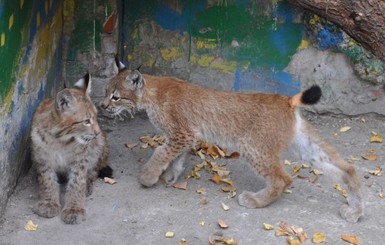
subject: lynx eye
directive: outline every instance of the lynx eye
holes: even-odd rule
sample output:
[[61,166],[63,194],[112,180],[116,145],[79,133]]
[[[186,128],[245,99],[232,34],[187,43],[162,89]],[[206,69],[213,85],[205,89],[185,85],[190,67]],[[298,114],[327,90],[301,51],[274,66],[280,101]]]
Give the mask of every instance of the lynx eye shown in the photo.
[[87,119],[83,121],[83,124],[86,126],[91,126],[92,122],[92,120],[91,119]]
[[112,95],[111,98],[112,101],[119,101],[120,99],[121,98],[114,95]]

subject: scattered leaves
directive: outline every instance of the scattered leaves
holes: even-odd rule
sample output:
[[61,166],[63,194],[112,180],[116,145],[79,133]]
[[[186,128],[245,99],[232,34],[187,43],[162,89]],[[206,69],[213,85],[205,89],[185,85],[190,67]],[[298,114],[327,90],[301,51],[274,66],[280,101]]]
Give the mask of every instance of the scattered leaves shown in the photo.
[[312,241],[313,243],[318,244],[322,243],[326,241],[326,237],[324,233],[320,232],[317,232],[313,234]]
[[116,183],[117,183],[117,181],[113,179],[108,177],[104,177],[104,182],[112,185]]
[[340,130],[339,131],[344,133],[345,132],[349,131],[350,129],[351,131],[351,127],[347,126],[340,128]]
[[346,199],[347,195],[347,191],[342,188],[339,184],[336,184],[333,186],[334,188],[335,189],[341,193],[341,195],[345,197]]
[[186,190],[187,186],[187,181],[182,181],[184,182],[178,182],[173,185],[173,187],[181,190]]
[[216,245],[220,243],[224,245],[236,245],[238,244],[236,240],[233,238],[214,237],[211,237],[210,235],[209,240],[209,244],[212,245]]
[[264,230],[274,230],[274,226],[266,223],[263,223]]
[[358,237],[353,235],[348,235],[344,234],[346,235],[341,235],[341,238],[342,240],[354,245],[359,245],[360,243]]
[[383,141],[383,137],[379,134],[375,132],[372,132],[373,135],[370,137],[370,143],[382,143]]
[[282,221],[281,221],[279,225],[279,228],[276,229],[276,236],[286,236],[290,237],[288,239],[289,244],[299,245],[300,244],[304,243],[307,238],[307,234],[305,233],[301,227],[291,226],[289,226],[286,222]]
[[371,170],[367,171],[369,172],[369,174],[376,176],[382,176],[382,168],[379,166],[377,166],[375,170]]
[[165,237],[168,238],[173,238],[175,234],[174,233],[174,232],[169,231],[165,233]]
[[218,223],[219,227],[223,229],[227,229],[229,227],[224,220],[220,219],[218,219]]
[[221,205],[224,211],[227,211],[231,208],[228,206],[222,202]]
[[38,225],[33,223],[33,222],[32,220],[28,220],[28,221],[24,227],[25,230],[28,231],[36,231],[38,227]]
[[159,145],[163,145],[165,142],[165,138],[166,137],[157,135],[150,137],[152,136],[145,135],[147,136],[142,136],[139,138],[142,143],[143,143],[141,147],[144,148],[148,148],[148,146],[152,146],[150,147],[155,148],[159,146]]

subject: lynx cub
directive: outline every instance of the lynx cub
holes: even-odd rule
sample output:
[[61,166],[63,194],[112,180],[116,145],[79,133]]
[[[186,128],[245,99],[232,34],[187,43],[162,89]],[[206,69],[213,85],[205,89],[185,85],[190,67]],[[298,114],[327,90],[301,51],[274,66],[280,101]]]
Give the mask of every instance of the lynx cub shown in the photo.
[[363,204],[360,191],[360,184],[353,166],[344,161],[332,147],[320,139],[308,123],[301,118],[298,106],[317,103],[321,96],[321,91],[318,86],[314,86],[304,92],[291,97],[269,94],[248,94],[225,92],[205,88],[171,77],[164,77],[143,75],[137,70],[121,69],[118,75],[112,79],[108,85],[102,107],[110,113],[116,115],[126,111],[132,113],[136,110],[145,110],[152,123],[165,134],[166,143],[155,150],[152,156],[144,166],[139,179],[141,184],[148,187],[154,185],[162,176],[168,184],[174,183],[183,170],[183,164],[186,154],[191,148],[197,139],[204,139],[214,142],[219,142],[226,147],[239,151],[255,171],[265,178],[267,187],[255,193],[246,191],[239,195],[239,204],[251,208],[258,208],[266,206],[275,201],[292,182],[291,176],[285,172],[280,162],[280,153],[292,142],[298,145],[300,153],[303,159],[317,165],[321,168],[335,172],[347,185],[349,190],[348,205],[343,205],[340,210],[342,217],[351,222],[356,222],[363,214]]
[[55,99],[50,98],[43,100],[37,109],[33,117],[31,134],[33,159],[38,173],[39,189],[39,201],[33,210],[38,215],[49,218],[56,216],[61,211],[60,196],[60,184],[65,182],[64,207],[61,213],[61,217],[64,222],[70,224],[79,223],[85,219],[85,207],[86,195],[91,194],[93,181],[100,175],[111,176],[113,170],[107,165],[108,149],[106,137],[99,127],[97,120],[97,111],[89,96],[91,85],[91,77],[87,74],[84,78],[78,81],[73,88],[67,88],[58,92]]

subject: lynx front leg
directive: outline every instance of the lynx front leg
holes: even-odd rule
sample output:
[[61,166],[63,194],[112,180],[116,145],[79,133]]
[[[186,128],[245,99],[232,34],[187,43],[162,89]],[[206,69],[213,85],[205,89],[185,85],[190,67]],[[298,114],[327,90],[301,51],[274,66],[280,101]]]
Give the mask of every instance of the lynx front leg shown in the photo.
[[174,138],[170,139],[167,143],[155,149],[154,153],[149,160],[144,166],[141,173],[139,180],[142,185],[149,187],[157,183],[163,171],[167,169],[171,161],[172,161],[179,156],[184,152],[192,146],[193,139],[190,135],[182,134],[174,134]]
[[66,187],[65,200],[65,206],[62,212],[61,216],[63,221],[68,224],[76,224],[81,223],[81,221],[85,220],[85,203],[86,199],[87,179],[87,160],[82,161],[74,164],[80,164],[70,174],[68,182]]
[[60,193],[59,183],[57,181],[57,176],[55,172],[51,169],[43,169],[45,170],[38,169],[39,177],[38,175],[39,189],[39,200],[33,209],[33,212],[43,217],[50,218],[54,217],[59,214],[61,208],[60,201],[59,197]]

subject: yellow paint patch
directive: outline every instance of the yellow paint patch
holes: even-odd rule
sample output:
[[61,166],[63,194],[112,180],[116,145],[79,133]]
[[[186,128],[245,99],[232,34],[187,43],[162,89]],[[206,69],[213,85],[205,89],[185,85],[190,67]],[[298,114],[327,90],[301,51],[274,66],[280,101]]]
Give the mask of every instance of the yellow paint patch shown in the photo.
[[143,66],[148,67],[152,67],[154,64],[156,60],[155,58],[151,57],[150,58],[146,60],[143,64]]
[[12,27],[14,22],[14,15],[12,14],[9,18],[9,29],[10,31]]
[[20,8],[23,8],[24,2],[24,0],[20,0]]
[[199,58],[201,59],[198,59],[197,63],[201,66],[205,67],[209,67],[212,62],[214,59],[215,58],[207,55],[203,55]]
[[161,55],[163,59],[167,61],[171,61],[175,60],[179,57],[180,57],[179,49],[174,47],[175,48],[167,48],[161,49]]
[[309,45],[309,41],[305,40],[301,40],[301,42],[298,48],[298,50],[302,50],[308,47]]
[[0,39],[0,47],[3,47],[5,44],[5,33],[2,33]]
[[45,14],[47,15],[48,14],[49,6],[49,1],[47,0],[45,2]]
[[40,14],[41,13],[37,12],[36,17],[36,27],[38,28],[39,27],[41,23],[41,19]]
[[215,39],[207,39],[203,40],[198,40],[196,44],[198,49],[213,49],[217,47],[217,40]]
[[10,112],[12,103],[12,98],[13,96],[15,83],[14,83],[11,88],[8,92],[4,100],[4,105],[2,113],[7,114]]
[[237,62],[235,61],[225,61],[221,59],[216,59],[213,57],[206,55],[204,55],[200,57],[196,57],[192,56],[189,60],[193,63],[196,63],[201,66],[204,67],[210,67],[221,71],[227,73],[231,74],[235,72],[237,64]]
[[127,57],[127,59],[129,62],[133,60],[133,55],[132,54],[128,54]]

